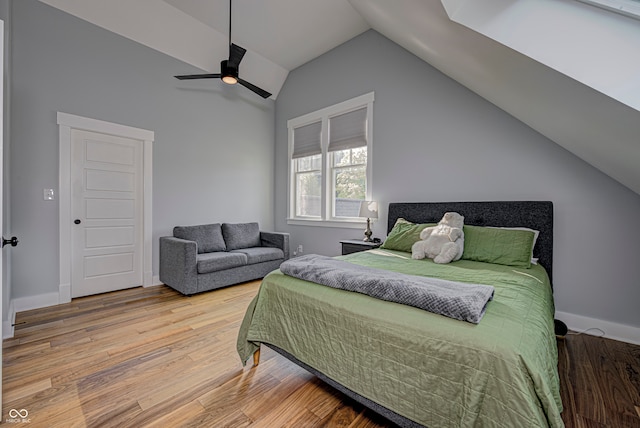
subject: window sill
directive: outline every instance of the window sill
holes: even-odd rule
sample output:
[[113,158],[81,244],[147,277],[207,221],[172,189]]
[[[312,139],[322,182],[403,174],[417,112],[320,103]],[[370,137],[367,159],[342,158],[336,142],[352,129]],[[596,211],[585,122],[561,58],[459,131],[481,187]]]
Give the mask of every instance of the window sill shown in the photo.
[[288,217],[287,222],[288,225],[313,226],[320,227],[343,228],[360,229],[366,228],[366,221],[362,220],[320,220],[289,218]]

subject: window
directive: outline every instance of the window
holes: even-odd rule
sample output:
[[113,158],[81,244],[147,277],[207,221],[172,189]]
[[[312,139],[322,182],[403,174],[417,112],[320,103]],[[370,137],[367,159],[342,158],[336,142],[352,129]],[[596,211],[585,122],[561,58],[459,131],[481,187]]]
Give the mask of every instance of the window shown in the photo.
[[289,188],[289,223],[340,226],[359,225],[362,221],[358,215],[361,200],[371,199],[371,141],[373,92],[347,101],[288,121],[290,171]]

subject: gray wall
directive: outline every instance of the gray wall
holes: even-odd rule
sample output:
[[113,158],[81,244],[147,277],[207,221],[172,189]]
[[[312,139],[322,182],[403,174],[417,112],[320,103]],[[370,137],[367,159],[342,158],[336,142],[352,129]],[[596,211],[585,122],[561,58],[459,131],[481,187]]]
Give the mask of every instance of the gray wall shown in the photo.
[[9,202],[11,211],[11,232],[19,237],[20,243],[12,253],[12,299],[58,291],[59,273],[58,242],[58,203],[43,201],[43,188],[58,188],[58,140],[57,111],[113,122],[154,131],[153,158],[153,273],[158,275],[158,236],[171,234],[172,226],[208,222],[225,222],[257,221],[266,229],[273,229],[274,125],[274,102],[256,96],[241,87],[224,87],[220,81],[178,82],[172,75],[202,72],[186,64],[33,0],[13,2],[12,28],[11,145],[11,189]]
[[374,199],[380,200],[382,217],[373,226],[375,236],[384,237],[386,233],[386,205],[390,202],[413,201],[546,200],[554,201],[555,224],[554,286],[557,311],[640,327],[640,289],[636,266],[639,255],[640,229],[629,222],[640,218],[640,196],[626,188],[374,31],[369,31],[291,72],[279,95],[276,105],[276,194],[275,217],[277,230],[290,231],[292,249],[303,243],[305,253],[339,254],[339,239],[361,236],[359,230],[287,225],[287,120],[371,91],[375,91],[372,158]]

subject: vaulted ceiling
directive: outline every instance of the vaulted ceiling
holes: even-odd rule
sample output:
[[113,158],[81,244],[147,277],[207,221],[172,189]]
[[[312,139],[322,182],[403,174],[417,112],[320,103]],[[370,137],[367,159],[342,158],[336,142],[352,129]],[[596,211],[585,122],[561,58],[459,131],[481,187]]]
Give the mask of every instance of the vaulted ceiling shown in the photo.
[[[640,54],[640,21],[573,0],[324,0],[234,0],[233,5],[232,41],[248,50],[240,71],[243,78],[273,93],[276,98],[290,71],[369,29],[374,29],[618,181],[640,195]],[[224,0],[39,0],[55,7],[181,60],[206,72],[219,72],[219,61],[228,56],[229,2]]]

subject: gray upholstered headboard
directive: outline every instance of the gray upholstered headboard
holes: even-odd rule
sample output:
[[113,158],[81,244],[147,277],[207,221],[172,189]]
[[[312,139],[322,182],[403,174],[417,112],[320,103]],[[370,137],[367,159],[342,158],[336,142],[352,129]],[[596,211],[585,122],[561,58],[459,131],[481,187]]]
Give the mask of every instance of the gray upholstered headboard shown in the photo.
[[552,281],[553,249],[553,203],[549,201],[490,201],[488,202],[461,202],[389,203],[387,234],[390,231],[398,218],[403,218],[414,223],[436,223],[441,219],[445,212],[453,211],[462,214],[465,218],[464,223],[469,225],[486,226],[517,227],[526,227],[540,231],[534,252],[534,257],[538,257],[540,263],[546,270]]

